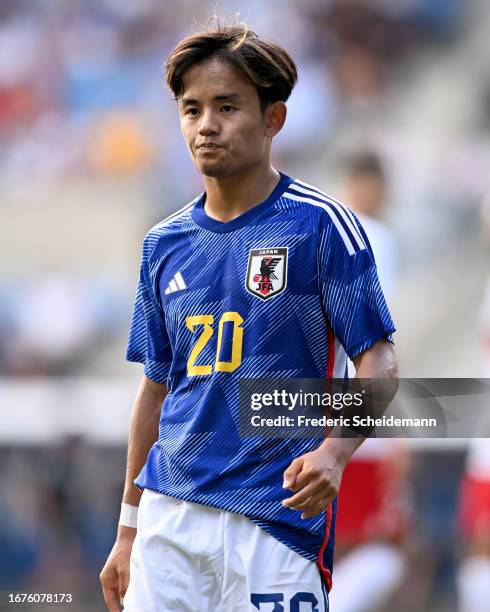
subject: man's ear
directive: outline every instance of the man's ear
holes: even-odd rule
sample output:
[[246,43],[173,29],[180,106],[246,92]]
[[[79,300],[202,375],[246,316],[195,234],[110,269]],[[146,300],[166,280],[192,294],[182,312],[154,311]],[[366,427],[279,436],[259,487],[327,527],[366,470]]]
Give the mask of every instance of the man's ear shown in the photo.
[[285,122],[287,113],[287,108],[285,102],[278,101],[268,105],[265,111],[266,117],[266,136],[271,138],[277,135],[282,128]]

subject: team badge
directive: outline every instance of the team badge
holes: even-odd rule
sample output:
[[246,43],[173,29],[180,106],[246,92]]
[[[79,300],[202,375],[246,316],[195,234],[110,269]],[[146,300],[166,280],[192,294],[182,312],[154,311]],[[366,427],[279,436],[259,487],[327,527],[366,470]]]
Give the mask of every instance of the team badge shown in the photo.
[[283,292],[286,286],[287,278],[287,262],[288,248],[270,248],[268,249],[254,249],[250,251],[249,256],[246,279],[246,290],[263,300],[266,300]]

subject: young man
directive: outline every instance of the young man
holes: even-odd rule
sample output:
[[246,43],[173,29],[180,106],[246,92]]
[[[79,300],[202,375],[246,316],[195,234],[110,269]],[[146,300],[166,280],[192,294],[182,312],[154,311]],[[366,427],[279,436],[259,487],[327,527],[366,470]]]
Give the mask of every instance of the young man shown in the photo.
[[205,192],[150,230],[144,242],[141,274],[129,341],[128,360],[144,363],[145,373],[136,398],[130,428],[126,484],[117,541],[100,576],[108,609],[114,612],[123,596],[126,612],[288,610],[327,611],[330,585],[337,495],[343,470],[360,439],[326,439],[321,445],[309,439],[240,438],[239,431],[239,379],[244,378],[322,378],[345,374],[346,353],[354,360],[358,377],[396,377],[396,362],[390,338],[394,328],[381,291],[368,241],[352,213],[314,188],[276,171],[270,162],[272,140],[285,124],[287,99],[296,81],[296,66],[283,48],[260,40],[244,27],[209,30],[184,39],[168,58],[167,81],[178,102],[182,132],[194,162],[204,178]]
[[[342,485],[338,498],[339,510],[336,523],[335,587],[329,602],[335,612],[364,612],[383,608],[404,579],[407,565],[404,543],[409,535],[410,519],[410,496],[407,488],[411,455],[401,439],[369,438],[355,454],[343,473]],[[389,182],[380,157],[372,150],[357,150],[345,158],[343,169],[343,199],[360,220],[369,240],[374,254],[381,286],[388,304],[395,293],[397,281],[397,251],[395,237],[383,218],[389,191]],[[360,576],[356,581],[351,580],[353,575]],[[349,371],[354,370],[350,363]]]

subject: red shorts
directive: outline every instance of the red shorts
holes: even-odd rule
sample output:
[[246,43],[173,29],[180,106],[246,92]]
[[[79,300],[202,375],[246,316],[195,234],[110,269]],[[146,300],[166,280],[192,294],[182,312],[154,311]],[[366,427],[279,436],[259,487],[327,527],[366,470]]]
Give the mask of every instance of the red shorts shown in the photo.
[[474,539],[482,537],[490,538],[490,480],[484,479],[480,479],[472,475],[465,475],[462,482],[460,497],[459,516],[459,524],[462,534],[469,539]]
[[347,466],[344,472],[340,492],[336,528],[336,540],[340,543],[355,544],[374,539],[400,540],[406,533],[409,526],[409,506],[406,488],[405,479],[398,470],[392,468],[391,457],[381,458],[353,459]]

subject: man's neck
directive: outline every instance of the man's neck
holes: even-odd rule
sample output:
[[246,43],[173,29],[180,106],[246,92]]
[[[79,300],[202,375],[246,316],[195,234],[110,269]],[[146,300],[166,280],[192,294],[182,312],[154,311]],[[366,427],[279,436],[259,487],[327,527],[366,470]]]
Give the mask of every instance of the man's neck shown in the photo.
[[280,174],[270,165],[266,168],[260,167],[236,176],[220,179],[209,177],[204,177],[206,194],[205,211],[208,216],[222,222],[228,222],[246,212],[266,199],[272,192],[280,180]]

